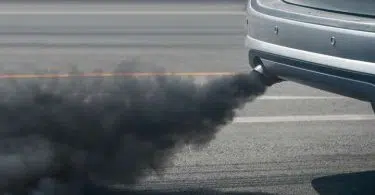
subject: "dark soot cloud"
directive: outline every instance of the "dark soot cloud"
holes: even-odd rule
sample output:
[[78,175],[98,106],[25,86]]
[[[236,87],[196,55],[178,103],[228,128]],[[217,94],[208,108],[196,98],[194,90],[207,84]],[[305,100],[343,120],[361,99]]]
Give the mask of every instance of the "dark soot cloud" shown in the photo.
[[[258,73],[253,73],[221,77],[202,85],[196,84],[192,81],[175,76],[108,77],[84,78],[80,77],[57,79],[10,79],[1,81],[2,98],[0,104],[1,146],[2,160],[0,168],[4,177],[0,178],[0,189],[7,190],[21,189],[24,184],[33,185],[40,177],[54,177],[66,182],[86,178],[113,183],[135,184],[149,170],[162,170],[176,151],[187,144],[197,146],[204,146],[212,140],[221,127],[231,121],[235,115],[235,109],[240,108],[247,102],[264,93],[266,89]],[[114,72],[137,72],[140,64],[123,63]],[[22,163],[21,158],[28,163],[28,167]]]

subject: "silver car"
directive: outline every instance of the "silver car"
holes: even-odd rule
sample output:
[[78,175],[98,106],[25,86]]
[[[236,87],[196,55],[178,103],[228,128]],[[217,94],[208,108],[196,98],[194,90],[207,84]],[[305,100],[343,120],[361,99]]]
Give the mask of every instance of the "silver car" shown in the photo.
[[357,1],[351,0],[249,0],[246,6],[246,16],[247,34],[245,44],[248,50],[250,66],[254,68],[259,65],[270,74],[281,81],[285,80],[295,82],[330,92],[372,103],[373,109],[375,109],[375,0],[361,0]]

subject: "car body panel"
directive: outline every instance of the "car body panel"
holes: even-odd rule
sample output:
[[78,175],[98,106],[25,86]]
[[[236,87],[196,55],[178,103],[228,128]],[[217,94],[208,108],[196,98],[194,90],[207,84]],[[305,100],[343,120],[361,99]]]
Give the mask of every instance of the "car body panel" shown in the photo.
[[[356,60],[361,60],[371,62],[375,62],[375,57],[374,53],[375,49],[375,33],[366,32],[326,26],[289,20],[285,19],[257,13],[253,13],[252,17],[249,18],[249,25],[254,27],[249,29],[248,34],[255,39],[296,49],[318,53]],[[332,45],[331,38],[335,39],[335,45]],[[275,28],[279,29],[276,35]]]
[[[326,11],[307,11],[312,9],[284,3],[280,0],[251,0],[248,6],[246,18],[248,26],[245,44],[249,51],[249,62],[253,67],[260,60],[271,73],[283,79],[297,82],[331,92],[366,101],[375,102],[375,33],[374,29],[375,19],[371,18],[364,18],[358,19],[358,16],[343,16],[343,14],[333,13],[326,13]],[[281,3],[284,6],[277,6]],[[333,21],[340,21],[338,24]]]
[[361,0],[357,1],[353,0],[282,0],[285,2],[291,3],[297,5],[304,6],[317,9],[333,11],[337,12],[341,12],[349,14],[365,15],[370,16],[375,16],[375,11],[374,13],[375,7],[374,0]]
[[300,6],[288,4],[281,0],[251,0],[247,4],[247,8],[250,8],[260,13],[267,15],[285,19],[307,23],[322,25],[347,29],[356,30],[362,31],[375,32],[375,22],[374,18],[370,17],[364,17],[327,11],[315,9],[308,8]]

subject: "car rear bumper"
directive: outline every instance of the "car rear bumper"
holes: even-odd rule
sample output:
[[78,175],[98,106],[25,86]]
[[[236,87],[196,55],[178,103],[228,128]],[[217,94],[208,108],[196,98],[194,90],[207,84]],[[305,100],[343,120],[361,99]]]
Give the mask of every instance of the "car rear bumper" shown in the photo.
[[[301,8],[288,4],[272,9],[275,4],[283,2],[276,0],[263,0],[261,5],[257,0],[252,0],[248,6],[247,14],[246,18],[247,22],[247,34],[245,44],[249,51],[249,60],[252,67],[261,60],[268,71],[285,80],[290,80],[328,91],[362,100],[375,102],[375,33],[368,19],[359,20],[356,16],[351,16],[345,20],[341,19],[339,24],[334,21],[348,16],[338,17],[342,15],[336,13],[325,19],[321,19],[320,24],[314,20],[320,15],[313,10],[306,8]],[[311,15],[301,14],[302,13],[311,13]],[[290,15],[296,15],[292,19]]]

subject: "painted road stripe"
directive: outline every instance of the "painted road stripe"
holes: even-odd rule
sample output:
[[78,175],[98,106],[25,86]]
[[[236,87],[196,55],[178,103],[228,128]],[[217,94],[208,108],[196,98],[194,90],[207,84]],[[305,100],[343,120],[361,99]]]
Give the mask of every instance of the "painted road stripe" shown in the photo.
[[326,100],[330,99],[334,100],[345,99],[350,99],[350,98],[342,96],[261,96],[258,98],[256,99],[263,100]]
[[21,79],[32,78],[57,78],[78,77],[104,77],[125,76],[228,76],[237,74],[239,73],[233,72],[125,72],[117,73],[106,72],[102,73],[94,73],[72,74],[65,73],[61,74],[0,74],[0,79],[21,78]]
[[236,15],[241,16],[245,14],[245,12],[237,11],[2,11],[1,10],[0,15]]
[[315,122],[322,121],[320,122],[333,121],[370,121],[375,120],[375,115],[369,114],[371,115],[311,115],[303,116],[299,115],[295,116],[270,116],[248,117],[236,117],[233,121],[233,123],[276,123],[297,122]]

